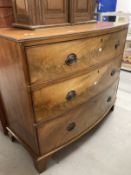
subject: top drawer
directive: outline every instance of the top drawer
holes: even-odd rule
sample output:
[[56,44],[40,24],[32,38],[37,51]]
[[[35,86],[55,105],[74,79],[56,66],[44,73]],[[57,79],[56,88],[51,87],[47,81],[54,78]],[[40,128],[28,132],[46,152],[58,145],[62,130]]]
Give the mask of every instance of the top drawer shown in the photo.
[[32,84],[37,83],[46,82],[54,80],[65,77],[69,75],[74,74],[83,70],[83,71],[90,67],[101,63],[110,59],[114,57],[117,57],[123,53],[127,32],[128,31],[124,30],[119,32],[106,35],[104,35],[97,37],[82,39],[72,41],[49,44],[35,46],[26,48],[27,58],[28,63],[29,67],[30,80]]

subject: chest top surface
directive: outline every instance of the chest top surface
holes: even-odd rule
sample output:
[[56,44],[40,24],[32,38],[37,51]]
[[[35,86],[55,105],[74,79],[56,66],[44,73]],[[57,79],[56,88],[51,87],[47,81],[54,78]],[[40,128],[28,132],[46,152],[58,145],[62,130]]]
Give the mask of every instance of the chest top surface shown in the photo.
[[85,24],[71,26],[61,27],[46,28],[42,29],[31,30],[19,29],[15,28],[3,29],[0,30],[0,37],[10,39],[8,40],[13,40],[17,42],[24,42],[40,40],[42,39],[57,38],[64,36],[73,36],[84,35],[86,34],[86,37],[93,35],[96,36],[99,34],[100,35],[118,31],[128,27],[128,23],[121,23],[103,22],[99,22],[95,23]]

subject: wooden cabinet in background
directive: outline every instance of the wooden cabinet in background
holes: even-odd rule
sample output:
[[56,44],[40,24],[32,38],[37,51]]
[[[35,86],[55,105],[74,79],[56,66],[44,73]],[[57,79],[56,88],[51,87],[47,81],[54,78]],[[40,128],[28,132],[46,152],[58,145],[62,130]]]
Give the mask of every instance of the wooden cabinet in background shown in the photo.
[[[48,159],[53,154],[76,140],[86,133],[98,124],[114,107],[119,80],[120,70],[127,33],[128,24],[104,23],[98,23],[84,24],[71,26],[39,29],[33,31],[16,29],[17,28],[3,30],[0,34],[0,47],[2,51],[0,54],[0,91],[6,114],[7,122],[7,128],[9,135],[21,142],[30,153],[34,161],[34,163],[38,171],[41,172],[45,170]],[[50,5],[50,9],[54,8]]]
[[96,5],[96,0],[70,0],[70,18],[72,23],[76,23],[85,22],[93,20],[94,16],[94,13]]
[[41,24],[47,24],[45,25],[55,24],[68,23],[68,1],[66,0],[54,0],[56,1],[50,0],[40,0],[40,4],[41,8],[40,11],[41,11],[40,15],[41,20]]
[[15,18],[15,22],[14,26],[21,27],[34,28],[38,28],[42,26],[59,25],[67,24],[68,22],[68,0],[36,0],[13,0],[14,14]]
[[13,4],[14,13],[15,23],[19,25],[32,25],[38,22],[40,22],[36,20],[39,19],[39,9],[37,12],[35,8],[36,7],[38,6],[38,2],[34,0],[31,1],[27,0],[12,0]]
[[96,3],[96,0],[36,0],[12,0],[13,4],[15,20],[14,26],[28,28],[32,29],[35,28],[54,26],[61,25],[67,25],[76,23],[81,22],[85,22],[93,20]]
[[14,17],[13,19],[13,13],[11,0],[0,0],[0,28],[2,28],[11,27],[13,22]]
[[0,0],[0,7],[12,7],[12,1],[10,0]]

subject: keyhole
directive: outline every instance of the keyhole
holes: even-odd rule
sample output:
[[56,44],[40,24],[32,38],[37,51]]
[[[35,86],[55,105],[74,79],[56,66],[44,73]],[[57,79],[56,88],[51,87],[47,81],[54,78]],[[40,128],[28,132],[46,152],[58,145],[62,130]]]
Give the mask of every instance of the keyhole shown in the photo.
[[103,42],[103,39],[101,39],[101,42]]

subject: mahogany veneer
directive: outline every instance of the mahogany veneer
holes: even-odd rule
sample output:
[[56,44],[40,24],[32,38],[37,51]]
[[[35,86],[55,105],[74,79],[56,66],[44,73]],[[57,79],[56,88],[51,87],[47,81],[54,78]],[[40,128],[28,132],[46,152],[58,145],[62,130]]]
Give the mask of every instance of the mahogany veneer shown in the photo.
[[13,4],[13,5],[15,20],[14,26],[32,29],[37,28],[51,26],[67,25],[75,23],[84,22],[90,21],[94,19],[94,13],[96,5],[96,0],[47,0],[12,0]]
[[0,7],[12,7],[12,1],[10,0],[1,0],[0,3]]
[[0,28],[2,28],[11,27],[13,22],[13,13],[12,4],[11,0],[1,0],[0,3]]
[[9,133],[9,136],[16,139],[21,142],[30,153],[34,161],[36,169],[40,172],[44,171],[46,168],[48,158],[54,153],[73,142],[89,131],[101,121],[114,107],[119,80],[119,75],[128,28],[128,24],[108,23],[91,23],[93,24],[88,24],[35,30],[35,31],[12,29],[0,30],[0,45],[1,49],[0,56],[0,87],[1,97],[6,114],[3,118],[8,122],[5,126]]
[[70,19],[71,23],[80,23],[90,21],[94,19],[94,15],[96,4],[96,0],[69,0],[70,4]]

